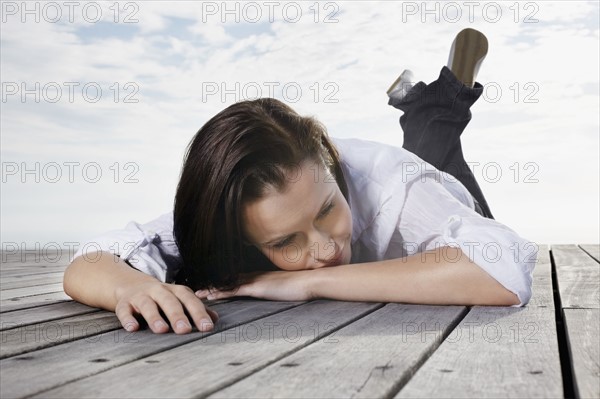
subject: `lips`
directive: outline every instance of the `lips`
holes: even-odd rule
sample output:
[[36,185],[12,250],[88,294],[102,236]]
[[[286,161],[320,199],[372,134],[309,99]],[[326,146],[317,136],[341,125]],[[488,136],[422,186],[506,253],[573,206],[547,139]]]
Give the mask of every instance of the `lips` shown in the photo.
[[335,256],[326,263],[325,266],[336,266],[340,264],[342,260],[343,256],[343,250],[340,250],[339,252],[335,254]]

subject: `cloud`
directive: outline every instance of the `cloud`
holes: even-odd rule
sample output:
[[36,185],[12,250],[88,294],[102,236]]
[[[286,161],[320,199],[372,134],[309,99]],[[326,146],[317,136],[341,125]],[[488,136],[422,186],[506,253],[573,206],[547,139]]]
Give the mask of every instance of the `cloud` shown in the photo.
[[[398,125],[399,111],[387,106],[386,89],[405,67],[413,70],[420,81],[433,81],[447,60],[450,43],[458,31],[469,26],[486,33],[491,47],[477,79],[486,85],[486,92],[473,108],[473,120],[463,136],[465,154],[473,160],[492,160],[507,167],[515,163],[538,162],[540,182],[529,186],[509,180],[481,183],[496,216],[527,238],[541,242],[598,242],[598,51],[599,45],[598,2],[578,2],[576,7],[569,2],[479,3],[473,10],[457,1],[458,9],[442,3],[402,2],[333,2],[314,4],[310,2],[280,3],[270,11],[265,2],[258,2],[261,18],[244,3],[229,3],[229,15],[219,2],[152,2],[119,8],[117,22],[110,2],[98,2],[102,7],[102,21],[90,24],[79,11],[73,23],[64,18],[56,23],[28,21],[22,24],[20,15],[8,16],[1,29],[3,96],[7,84],[25,84],[28,89],[55,83],[63,89],[61,100],[53,104],[45,98],[53,94],[50,85],[38,104],[29,96],[12,95],[2,102],[2,162],[98,162],[110,173],[109,165],[136,162],[144,179],[130,187],[107,180],[92,186],[81,179],[78,184],[23,184],[10,179],[2,188],[2,235],[6,240],[31,242],[43,239],[82,239],[123,225],[130,220],[149,220],[170,208],[185,147],[199,127],[218,111],[247,95],[273,96],[286,100],[301,113],[318,116],[334,136],[367,138],[402,146],[402,133]],[[103,90],[98,102],[90,102],[81,90],[86,84]],[[68,82],[77,82],[73,101],[68,101]],[[553,215],[552,228],[539,222],[549,215]],[[581,220],[578,234],[574,236],[573,220]],[[82,223],[65,224],[64,220],[86,220]],[[298,17],[296,3],[303,8]],[[36,225],[35,231],[22,227]]]

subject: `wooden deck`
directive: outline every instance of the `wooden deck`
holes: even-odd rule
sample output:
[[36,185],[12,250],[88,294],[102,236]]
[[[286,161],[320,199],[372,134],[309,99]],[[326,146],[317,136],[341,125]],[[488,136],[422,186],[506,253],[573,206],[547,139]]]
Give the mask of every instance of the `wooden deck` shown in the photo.
[[114,314],[72,302],[62,291],[62,275],[69,256],[29,253],[3,254],[1,269],[1,307],[0,394],[1,398],[22,397],[228,397],[320,397],[324,398],[429,397],[567,397],[600,398],[600,251],[598,245],[542,245],[535,272],[533,298],[525,308],[495,307],[432,306],[318,300],[307,302],[277,302],[247,299],[215,301],[210,304],[221,316],[214,332],[179,335],[172,333],[158,335],[145,330],[129,334],[123,330]]

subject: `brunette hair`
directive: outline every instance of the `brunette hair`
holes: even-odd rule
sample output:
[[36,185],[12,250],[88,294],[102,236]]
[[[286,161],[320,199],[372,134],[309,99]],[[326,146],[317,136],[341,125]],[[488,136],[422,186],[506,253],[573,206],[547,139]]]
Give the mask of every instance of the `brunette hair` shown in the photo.
[[176,282],[195,289],[216,288],[222,290],[232,290],[240,285],[239,274],[259,270],[278,270],[255,246],[245,243],[242,214],[243,205],[262,198],[270,186],[280,191],[286,187],[286,172],[290,172],[302,162],[308,160],[316,161],[329,168],[347,201],[348,191],[341,167],[339,155],[322,124],[314,118],[299,115],[290,107],[278,100],[269,97],[255,100],[238,102],[228,107],[210,119],[196,134],[187,148],[175,198],[174,211],[174,235],[183,264],[176,277]]

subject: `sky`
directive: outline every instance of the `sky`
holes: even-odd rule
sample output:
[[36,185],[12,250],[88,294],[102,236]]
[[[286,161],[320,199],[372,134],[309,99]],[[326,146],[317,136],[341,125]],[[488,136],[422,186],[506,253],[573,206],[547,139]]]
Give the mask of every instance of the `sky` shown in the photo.
[[131,220],[143,223],[171,210],[185,149],[195,133],[211,116],[239,100],[273,96],[286,102],[301,114],[316,116],[334,137],[367,139],[402,147],[402,133],[398,121],[401,112],[387,105],[386,89],[405,68],[413,71],[416,79],[430,83],[447,63],[451,42],[459,31],[470,26],[488,36],[489,50],[476,79],[484,86],[484,94],[472,107],[473,118],[462,136],[463,150],[497,220],[527,239],[542,244],[599,243],[599,2],[572,1],[476,2],[346,1],[247,2],[153,1],[40,2],[2,1],[0,38],[1,108],[1,249],[73,247],[109,230],[122,228]]

